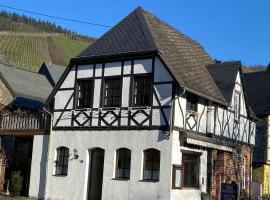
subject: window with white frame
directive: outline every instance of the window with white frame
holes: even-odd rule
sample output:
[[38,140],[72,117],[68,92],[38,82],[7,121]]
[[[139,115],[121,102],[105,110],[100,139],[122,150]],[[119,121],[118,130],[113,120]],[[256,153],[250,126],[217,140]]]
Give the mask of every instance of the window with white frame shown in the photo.
[[235,115],[235,120],[239,120],[240,116],[240,92],[236,91],[234,95],[234,115],[235,113],[234,117]]

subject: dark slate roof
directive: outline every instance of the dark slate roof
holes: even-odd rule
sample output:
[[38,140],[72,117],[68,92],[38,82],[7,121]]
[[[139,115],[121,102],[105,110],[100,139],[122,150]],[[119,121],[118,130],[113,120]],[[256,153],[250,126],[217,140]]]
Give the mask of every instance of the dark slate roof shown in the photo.
[[56,85],[56,84],[62,75],[66,68],[66,67],[58,65],[51,63],[43,63],[38,72],[39,73],[45,75],[48,80],[51,84],[52,86]]
[[148,12],[139,7],[111,29],[100,38],[81,53],[77,57],[83,57],[100,56],[105,55],[148,51],[155,50],[159,52],[159,55],[181,86],[186,88],[189,91],[226,105],[228,105],[215,83],[205,66],[214,62],[213,61],[200,44],[189,38]]
[[44,75],[39,74],[28,71],[15,67],[9,65],[3,64],[0,63],[0,77],[1,79],[11,91],[15,98],[20,99],[21,102],[23,100],[21,99],[26,99],[40,102],[41,103],[45,103],[46,100],[50,93],[52,89],[52,87]]
[[258,121],[256,122],[256,126],[255,143],[255,147],[253,153],[253,162],[265,162],[267,159],[266,154],[267,156],[267,121],[268,120],[264,119],[260,121]]
[[236,61],[232,62],[226,62],[213,64],[207,65],[207,68],[209,72],[213,78],[215,82],[222,94],[226,101],[230,104],[232,99],[233,91],[235,86],[235,82],[237,74],[239,71],[241,67],[241,62],[239,61]]
[[270,71],[263,71],[259,72],[249,73],[244,74],[244,79],[248,98],[250,105],[254,112],[258,117],[263,116],[269,115],[270,113]]

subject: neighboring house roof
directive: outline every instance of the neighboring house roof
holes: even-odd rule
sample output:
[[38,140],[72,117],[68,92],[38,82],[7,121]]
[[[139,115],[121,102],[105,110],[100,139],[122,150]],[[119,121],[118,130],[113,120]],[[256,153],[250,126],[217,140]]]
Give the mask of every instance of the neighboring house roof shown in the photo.
[[41,74],[45,75],[48,80],[52,86],[55,86],[58,81],[62,75],[66,68],[66,67],[58,65],[51,63],[43,63],[40,68],[38,72],[40,74]]
[[87,57],[89,58],[97,56],[127,53],[132,52],[157,51],[159,55],[181,87],[185,87],[189,91],[222,104],[228,105],[205,66],[214,62],[199,43],[196,42],[178,31],[159,19],[148,12],[139,7],[111,29],[100,38],[77,56],[80,58]]
[[266,71],[256,72],[252,73],[248,73],[244,74],[244,79],[246,87],[247,94],[250,105],[257,117],[270,115],[270,71],[268,70]]
[[236,78],[239,71],[241,67],[241,62],[239,61],[235,61],[233,62],[228,62],[218,63],[207,65],[207,68],[209,72],[213,78],[215,82],[222,94],[226,101],[230,104],[232,99],[233,92],[235,85]]
[[12,103],[21,104],[25,103],[26,105],[33,106],[36,108],[42,104],[44,104],[52,89],[52,87],[44,75],[39,74],[28,71],[9,65],[0,63],[0,77],[1,79],[6,85],[16,100]]

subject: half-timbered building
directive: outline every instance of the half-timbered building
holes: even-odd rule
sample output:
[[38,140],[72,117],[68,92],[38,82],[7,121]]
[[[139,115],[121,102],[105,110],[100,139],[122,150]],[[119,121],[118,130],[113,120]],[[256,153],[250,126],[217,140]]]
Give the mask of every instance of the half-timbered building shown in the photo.
[[256,128],[256,141],[253,156],[253,181],[262,183],[262,194],[266,196],[270,195],[270,97],[270,67],[265,71],[244,74],[244,78],[247,91],[248,99],[253,110],[256,115],[260,120],[258,120]]
[[241,62],[218,63],[207,54],[201,45],[141,8],[137,9],[131,13],[75,58],[71,59],[69,65],[47,101],[47,105],[53,105],[53,119],[48,160],[48,168],[46,184],[46,198],[53,200],[59,199],[120,200],[161,199],[165,200],[184,199],[200,199],[203,192],[211,194],[213,199],[218,199],[222,183],[237,183],[239,188],[238,192],[242,199],[249,195],[251,147],[255,141],[255,124],[252,118],[251,111],[247,105],[242,79]]

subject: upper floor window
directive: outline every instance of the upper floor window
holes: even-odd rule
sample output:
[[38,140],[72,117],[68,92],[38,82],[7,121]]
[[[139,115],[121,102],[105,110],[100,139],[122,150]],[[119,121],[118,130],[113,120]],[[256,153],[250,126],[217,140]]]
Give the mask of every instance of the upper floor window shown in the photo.
[[150,106],[151,104],[152,94],[152,90],[151,77],[147,76],[137,76],[139,77],[134,77],[134,96],[133,103],[134,101],[134,106]]
[[68,169],[69,153],[69,149],[65,147],[61,147],[57,148],[57,157],[55,163],[56,161],[55,170],[55,175],[67,175]]
[[105,80],[105,87],[104,102],[104,106],[107,107],[119,107],[121,103],[121,82],[120,78],[110,78]]
[[160,151],[159,151],[155,149],[149,149],[144,151],[144,161],[143,178],[145,180],[154,181],[158,181],[159,179],[160,161]]
[[117,150],[116,167],[116,176],[114,177],[121,179],[129,179],[130,177],[130,170],[131,156],[131,152],[130,150],[125,148],[122,148]]
[[198,188],[199,186],[199,170],[200,158],[200,154],[194,154],[186,153],[182,153],[183,172],[183,187],[189,187]]
[[91,107],[92,103],[92,80],[78,80],[77,83],[77,103],[76,107],[79,108],[87,108]]
[[236,91],[234,95],[234,107],[235,119],[238,120],[240,116],[240,93]]
[[197,112],[198,97],[196,95],[189,93],[187,93],[186,96],[186,110],[188,111],[192,111]]

